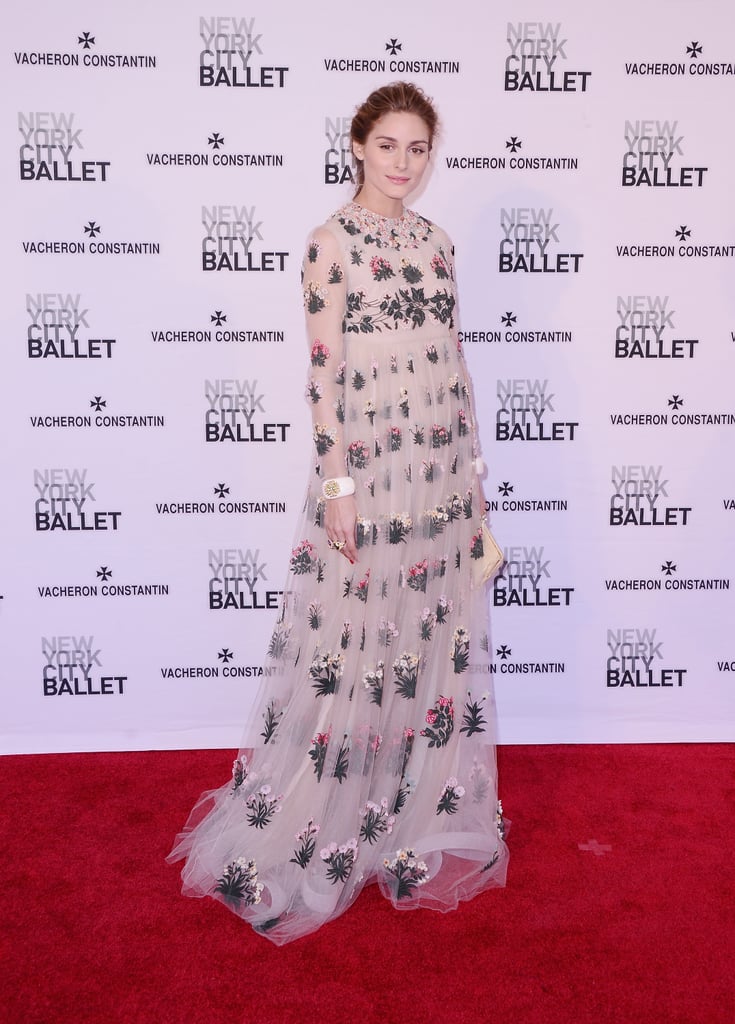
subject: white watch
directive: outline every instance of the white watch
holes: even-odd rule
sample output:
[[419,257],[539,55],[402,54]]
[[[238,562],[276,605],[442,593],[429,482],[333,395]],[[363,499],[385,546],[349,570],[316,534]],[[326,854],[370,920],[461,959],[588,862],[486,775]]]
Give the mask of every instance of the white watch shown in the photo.
[[355,485],[354,481],[350,476],[326,479],[322,482],[322,494],[327,499],[333,499],[352,494],[355,492]]

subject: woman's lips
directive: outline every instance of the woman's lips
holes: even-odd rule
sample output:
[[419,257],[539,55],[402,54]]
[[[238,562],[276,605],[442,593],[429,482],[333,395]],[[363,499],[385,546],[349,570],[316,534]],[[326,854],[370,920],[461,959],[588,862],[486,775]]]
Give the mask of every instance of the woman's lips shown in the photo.
[[395,184],[404,184],[411,180],[407,177],[387,176],[389,180]]

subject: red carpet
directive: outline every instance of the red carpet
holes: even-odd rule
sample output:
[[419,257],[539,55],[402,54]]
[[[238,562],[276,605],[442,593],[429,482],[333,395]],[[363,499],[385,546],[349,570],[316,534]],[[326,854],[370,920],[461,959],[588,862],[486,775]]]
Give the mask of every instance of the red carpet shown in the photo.
[[162,860],[199,792],[227,778],[233,755],[223,751],[0,757],[5,832],[0,1015],[7,1024],[245,1024],[422,1024],[436,1020],[477,1024],[499,1020],[524,1024],[731,1024],[735,1020],[733,816],[735,750],[721,745],[511,747],[500,750],[501,787],[506,815],[512,820],[509,884],[448,914],[396,913],[372,886],[344,916],[314,935],[278,950],[219,905],[178,896],[178,871]]

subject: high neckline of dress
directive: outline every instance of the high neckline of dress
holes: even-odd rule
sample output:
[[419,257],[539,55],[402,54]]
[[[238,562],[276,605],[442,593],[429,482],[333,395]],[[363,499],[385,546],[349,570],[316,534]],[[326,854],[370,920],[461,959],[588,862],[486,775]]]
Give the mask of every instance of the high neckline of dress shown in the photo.
[[395,249],[418,247],[421,241],[428,239],[433,229],[432,225],[414,211],[406,207],[399,218],[389,218],[374,212],[353,201],[343,206],[335,215],[350,234],[361,233],[367,242]]
[[402,214],[398,217],[389,217],[372,210],[354,201],[350,201],[346,206],[346,210],[364,220],[394,226],[400,225],[403,221],[412,216],[417,216],[409,209],[404,207]]

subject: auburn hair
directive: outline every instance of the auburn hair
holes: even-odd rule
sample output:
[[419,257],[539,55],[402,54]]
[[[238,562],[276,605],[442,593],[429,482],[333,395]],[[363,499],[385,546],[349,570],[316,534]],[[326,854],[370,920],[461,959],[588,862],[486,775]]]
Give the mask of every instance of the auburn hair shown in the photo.
[[[431,100],[421,88],[409,82],[398,81],[381,87],[373,91],[357,109],[351,123],[351,142],[364,145],[375,124],[388,113],[408,113],[415,114],[423,120],[428,130],[430,150],[438,128],[438,114]],[[356,183],[359,189],[364,183],[364,168],[363,161],[358,159],[353,152],[356,168]]]

